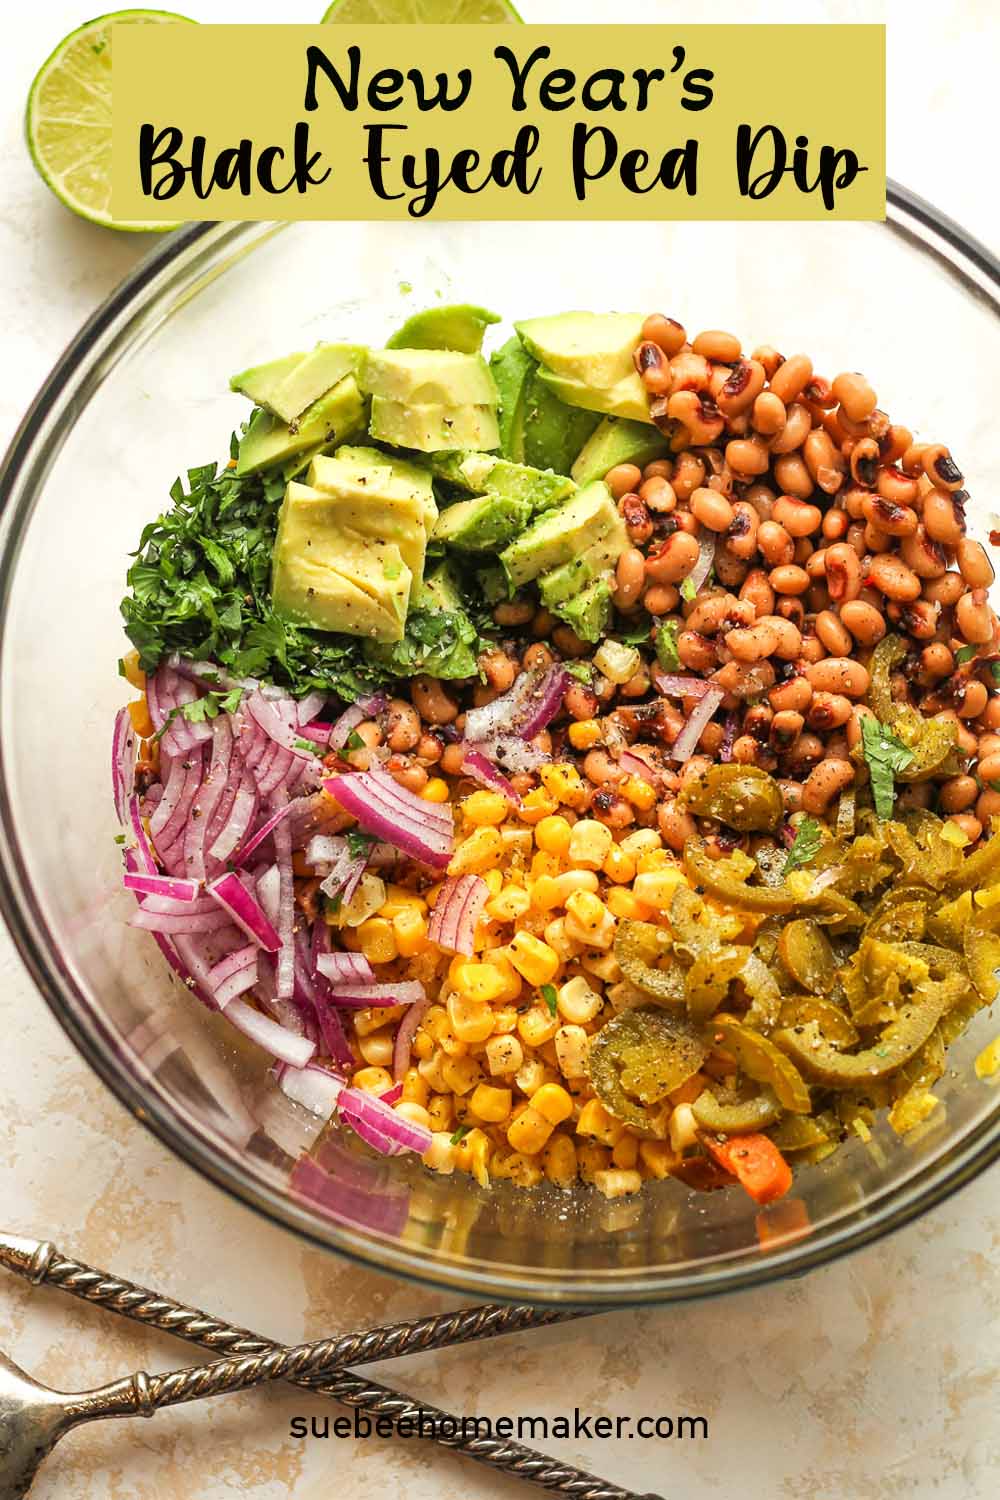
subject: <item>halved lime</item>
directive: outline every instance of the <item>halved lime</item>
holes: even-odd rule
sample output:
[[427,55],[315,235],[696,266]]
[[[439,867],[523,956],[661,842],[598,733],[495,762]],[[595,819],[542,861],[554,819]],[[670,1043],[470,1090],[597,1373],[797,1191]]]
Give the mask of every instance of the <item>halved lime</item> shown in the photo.
[[509,0],[333,0],[322,19],[324,24],[418,23],[439,24],[518,23],[522,19]]
[[114,221],[110,215],[111,184],[112,62],[112,23],[155,23],[189,21],[187,17],[164,11],[135,9],[103,15],[74,31],[59,44],[36,75],[29,94],[25,122],[28,147],[37,170],[55,195],[71,210],[91,222],[126,231],[163,231],[177,226],[158,222]]

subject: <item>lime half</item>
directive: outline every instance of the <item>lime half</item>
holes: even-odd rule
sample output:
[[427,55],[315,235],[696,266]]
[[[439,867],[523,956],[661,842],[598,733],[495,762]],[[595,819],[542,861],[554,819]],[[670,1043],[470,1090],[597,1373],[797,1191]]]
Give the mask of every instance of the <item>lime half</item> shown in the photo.
[[324,24],[418,23],[439,24],[517,23],[522,19],[509,0],[333,0],[322,19]]
[[91,222],[126,231],[163,231],[177,226],[158,222],[115,221],[111,218],[112,28],[113,23],[157,23],[187,21],[187,17],[158,10],[124,10],[99,17],[71,33],[59,44],[38,72],[30,90],[26,113],[26,136],[33,162],[46,184],[69,209]]

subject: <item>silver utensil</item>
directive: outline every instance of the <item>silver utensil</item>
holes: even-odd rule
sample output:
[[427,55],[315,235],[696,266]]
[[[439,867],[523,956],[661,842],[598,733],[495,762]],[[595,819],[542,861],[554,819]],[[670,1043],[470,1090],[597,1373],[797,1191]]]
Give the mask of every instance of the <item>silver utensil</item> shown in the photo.
[[427,1437],[493,1468],[579,1500],[659,1500],[620,1488],[511,1441],[468,1432],[460,1418],[335,1366],[345,1359],[379,1359],[586,1316],[590,1310],[549,1310],[491,1305],[288,1348],[75,1261],[66,1260],[48,1243],[0,1234],[0,1263],[35,1284],[49,1284],[127,1317],[214,1350],[228,1349],[230,1358],[153,1377],[141,1372],[89,1393],[70,1394],[48,1391],[0,1354],[0,1500],[18,1500],[28,1492],[37,1469],[56,1443],[76,1424],[108,1417],[151,1416],[158,1408],[284,1378]]

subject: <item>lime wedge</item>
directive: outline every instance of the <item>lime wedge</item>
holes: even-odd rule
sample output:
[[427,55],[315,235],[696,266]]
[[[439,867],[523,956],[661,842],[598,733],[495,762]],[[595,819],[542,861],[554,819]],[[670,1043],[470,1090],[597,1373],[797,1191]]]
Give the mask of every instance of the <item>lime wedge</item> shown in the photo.
[[111,184],[112,62],[112,24],[179,22],[190,18],[159,10],[124,10],[94,19],[67,36],[55,49],[36,75],[29,94],[25,120],[27,141],[34,164],[46,184],[69,209],[91,222],[127,231],[163,231],[177,226],[158,222],[115,222],[110,215]]
[[509,0],[334,0],[322,18],[323,24],[420,23],[476,24],[481,23],[517,23],[522,19]]

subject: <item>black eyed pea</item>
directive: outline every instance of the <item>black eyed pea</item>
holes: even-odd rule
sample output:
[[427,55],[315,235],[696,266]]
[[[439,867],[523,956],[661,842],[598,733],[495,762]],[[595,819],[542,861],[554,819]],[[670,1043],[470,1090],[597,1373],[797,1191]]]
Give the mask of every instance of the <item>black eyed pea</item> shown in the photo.
[[812,769],[802,788],[802,806],[807,813],[823,815],[833,798],[854,783],[854,768],[850,761],[830,758],[822,761]]

